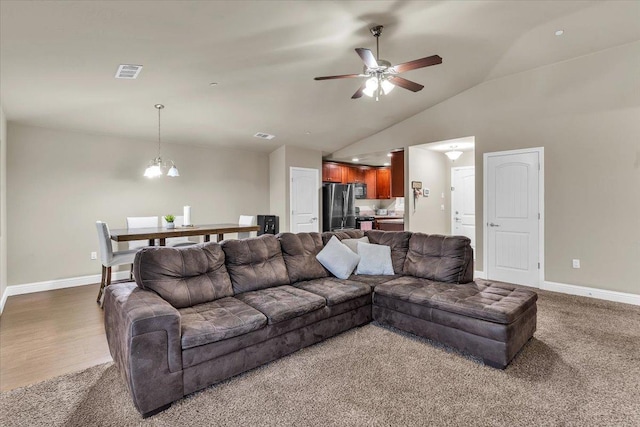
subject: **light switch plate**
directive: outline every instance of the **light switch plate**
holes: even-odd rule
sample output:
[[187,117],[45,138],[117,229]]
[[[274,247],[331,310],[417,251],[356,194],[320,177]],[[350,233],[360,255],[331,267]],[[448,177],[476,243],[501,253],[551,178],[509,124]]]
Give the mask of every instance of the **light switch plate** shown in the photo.
[[578,269],[581,268],[580,264],[580,260],[578,259],[573,259],[572,261],[572,265],[574,269]]

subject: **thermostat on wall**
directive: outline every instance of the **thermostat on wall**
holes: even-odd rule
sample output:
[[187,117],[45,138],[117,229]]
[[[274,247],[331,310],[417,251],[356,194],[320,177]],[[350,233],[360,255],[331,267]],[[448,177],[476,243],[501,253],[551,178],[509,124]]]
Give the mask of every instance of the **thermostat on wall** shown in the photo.
[[423,196],[425,197],[429,197],[430,190],[428,188],[424,188],[423,191]]

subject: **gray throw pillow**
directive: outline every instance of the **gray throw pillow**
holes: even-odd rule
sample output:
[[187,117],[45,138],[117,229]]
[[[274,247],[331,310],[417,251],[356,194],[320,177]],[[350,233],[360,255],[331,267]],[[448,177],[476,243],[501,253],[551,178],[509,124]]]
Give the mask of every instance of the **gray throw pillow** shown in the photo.
[[340,241],[355,253],[357,253],[357,246],[358,242],[370,243],[369,239],[365,236],[366,237],[358,238],[344,239]]
[[342,244],[334,235],[321,251],[316,256],[317,260],[328,270],[335,276],[341,279],[347,279],[351,274],[360,260],[360,256],[350,250],[347,246]]
[[394,272],[391,257],[391,249],[388,245],[367,244],[369,243],[358,242],[357,245],[358,254],[360,255],[360,261],[357,267],[356,274],[375,275],[394,275]]

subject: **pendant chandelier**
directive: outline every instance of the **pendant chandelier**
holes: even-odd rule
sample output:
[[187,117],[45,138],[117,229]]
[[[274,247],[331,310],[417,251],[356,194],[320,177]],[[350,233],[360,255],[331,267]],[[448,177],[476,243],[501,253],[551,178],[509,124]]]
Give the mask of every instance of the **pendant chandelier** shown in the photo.
[[158,153],[157,157],[150,161],[149,164],[144,173],[144,177],[154,178],[163,175],[165,167],[168,167],[168,163],[172,164],[166,175],[170,177],[176,177],[180,176],[178,170],[173,161],[167,162],[163,162],[161,155],[161,138],[160,117],[161,111],[165,106],[161,104],[157,104],[153,106],[158,110]]
[[452,145],[451,147],[450,145],[450,151],[445,152],[444,154],[452,161],[454,161],[458,159],[463,153],[462,151],[456,150],[457,146],[456,145]]

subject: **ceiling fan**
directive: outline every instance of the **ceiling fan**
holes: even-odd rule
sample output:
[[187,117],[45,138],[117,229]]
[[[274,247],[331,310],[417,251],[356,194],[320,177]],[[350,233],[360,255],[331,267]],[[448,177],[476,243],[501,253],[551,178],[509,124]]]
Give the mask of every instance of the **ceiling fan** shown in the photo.
[[368,78],[353,95],[352,99],[360,98],[364,94],[371,97],[375,95],[377,101],[382,93],[387,94],[396,86],[415,92],[420,91],[424,86],[398,76],[401,73],[412,70],[442,63],[442,57],[435,55],[407,62],[393,66],[390,62],[379,58],[379,38],[382,32],[383,26],[379,25],[369,29],[376,39],[376,57],[369,49],[363,48],[356,48],[355,50],[365,64],[361,74],[351,74],[319,77],[315,77],[314,80],[325,80],[347,78]]

